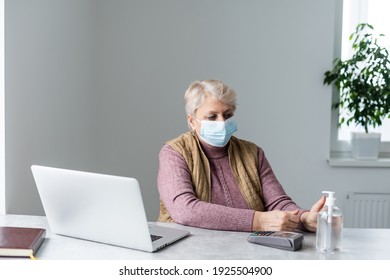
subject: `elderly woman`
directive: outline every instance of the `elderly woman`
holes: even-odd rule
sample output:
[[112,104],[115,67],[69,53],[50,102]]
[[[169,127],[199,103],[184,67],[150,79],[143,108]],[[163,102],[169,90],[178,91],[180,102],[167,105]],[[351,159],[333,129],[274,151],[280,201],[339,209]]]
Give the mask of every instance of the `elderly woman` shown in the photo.
[[220,81],[214,80],[206,80],[193,82],[185,93],[186,110],[188,124],[191,131],[183,134],[176,138],[167,142],[162,148],[159,155],[158,188],[160,195],[160,213],[158,221],[167,222],[175,222],[186,225],[211,229],[241,231],[274,230],[285,230],[289,231],[300,230],[316,231],[316,215],[324,203],[324,197],[315,203],[310,211],[299,208],[285,192],[275,176],[268,161],[262,149],[253,143],[231,136],[237,129],[234,115],[236,108],[236,95],[234,91]]

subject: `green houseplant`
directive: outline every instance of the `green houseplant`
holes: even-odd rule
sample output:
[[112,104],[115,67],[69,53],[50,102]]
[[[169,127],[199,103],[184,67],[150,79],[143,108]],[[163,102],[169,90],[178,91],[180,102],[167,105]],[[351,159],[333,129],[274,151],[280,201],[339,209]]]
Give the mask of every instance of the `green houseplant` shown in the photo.
[[[343,113],[343,117],[339,118],[339,125],[346,123],[348,126],[352,124],[363,127],[365,131],[365,136],[360,134],[360,138],[364,139],[364,145],[367,145],[367,139],[372,138],[373,135],[377,137],[378,134],[370,134],[369,127],[380,127],[384,118],[390,118],[390,57],[387,49],[379,45],[378,38],[373,35],[373,26],[366,23],[357,24],[356,30],[349,38],[352,42],[353,54],[351,58],[343,61],[339,58],[335,58],[333,69],[325,72],[324,84],[331,85],[335,85],[340,92],[340,99],[332,105],[333,109],[339,110],[339,113]],[[360,148],[354,146],[355,140],[358,134],[353,134],[352,143],[352,152],[355,157],[361,157],[357,154]],[[375,140],[377,148],[376,155],[362,155],[361,158],[375,158],[378,156],[380,140],[380,133],[379,139]],[[378,36],[385,36],[381,34]]]

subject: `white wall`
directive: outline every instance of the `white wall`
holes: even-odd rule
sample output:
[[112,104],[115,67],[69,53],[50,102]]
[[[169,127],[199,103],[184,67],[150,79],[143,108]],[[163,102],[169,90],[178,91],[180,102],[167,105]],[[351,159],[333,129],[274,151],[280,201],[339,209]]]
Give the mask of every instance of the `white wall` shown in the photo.
[[348,191],[377,191],[384,192],[388,190],[388,168],[330,168],[326,161],[329,153],[331,88],[322,85],[323,73],[330,68],[333,60],[337,1],[285,0],[266,1],[252,0],[235,1],[219,0],[119,1],[7,0],[6,8],[6,143],[7,213],[43,214],[43,212],[29,169],[29,164],[36,163],[135,177],[140,180],[149,219],[156,219],[158,212],[158,193],[156,187],[157,162],[158,152],[164,142],[187,130],[182,96],[190,82],[199,79],[214,78],[223,80],[237,91],[239,98],[237,116],[239,129],[237,136],[251,140],[264,148],[276,174],[288,193],[303,207],[310,207],[325,189],[336,190],[342,207],[342,199]]
[[[5,131],[5,114],[4,110],[5,104],[5,81],[4,77],[5,72],[4,61],[4,21],[5,20],[1,20],[0,25],[0,131]],[[5,195],[4,197],[5,191],[5,137],[4,133],[0,133],[0,214],[5,214]],[[4,19],[4,0],[0,0],[0,18]]]
[[91,7],[89,1],[46,1],[42,0],[24,1],[11,1],[5,0],[5,26],[6,98],[6,207],[8,213],[43,214],[38,194],[34,184],[30,169],[31,164],[43,164],[81,168],[91,168],[95,151],[93,143],[91,99],[95,98],[91,90],[90,53],[91,44],[90,19]]

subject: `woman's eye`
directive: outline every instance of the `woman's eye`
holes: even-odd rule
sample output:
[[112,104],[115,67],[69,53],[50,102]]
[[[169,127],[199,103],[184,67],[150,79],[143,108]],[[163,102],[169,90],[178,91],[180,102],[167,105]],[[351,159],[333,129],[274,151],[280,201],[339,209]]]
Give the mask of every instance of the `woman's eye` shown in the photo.
[[211,121],[216,119],[218,117],[215,115],[210,115],[212,116],[207,116],[206,119]]
[[229,113],[224,115],[225,120],[229,119],[229,118],[233,117],[234,114],[233,113]]

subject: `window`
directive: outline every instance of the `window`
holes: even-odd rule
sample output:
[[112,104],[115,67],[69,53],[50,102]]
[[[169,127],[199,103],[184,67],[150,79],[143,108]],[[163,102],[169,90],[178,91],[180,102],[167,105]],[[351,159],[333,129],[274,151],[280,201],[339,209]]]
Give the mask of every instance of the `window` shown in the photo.
[[[340,55],[342,60],[350,58],[352,54],[351,42],[348,37],[355,31],[357,24],[362,23],[368,23],[374,26],[374,33],[386,35],[380,39],[381,46],[386,46],[390,51],[390,17],[388,17],[388,12],[390,9],[390,0],[344,0],[343,3],[341,43],[341,50]],[[337,128],[338,118],[337,111],[332,116],[332,151],[337,153],[344,152],[344,153],[350,150],[350,139],[351,131],[359,130],[364,131],[363,128],[360,129],[353,126],[348,127],[344,123],[341,127]],[[381,156],[389,157],[390,153],[390,119],[385,119],[381,128],[372,129],[372,131],[382,132],[381,140],[382,142],[381,149]]]
[[[390,1],[386,0],[344,0],[343,15],[342,44],[341,58],[344,60],[350,58],[352,54],[351,43],[348,39],[350,35],[354,32],[357,24],[367,22],[374,26],[374,32],[378,34],[385,34],[385,36],[380,38],[381,45],[387,47],[390,51],[390,18],[387,13],[390,9]],[[374,129],[371,131],[381,131],[382,135],[382,141],[390,141],[390,119],[386,119],[381,129]],[[339,129],[338,138],[340,140],[350,140],[350,134],[351,130],[356,130],[356,128],[344,125]]]

